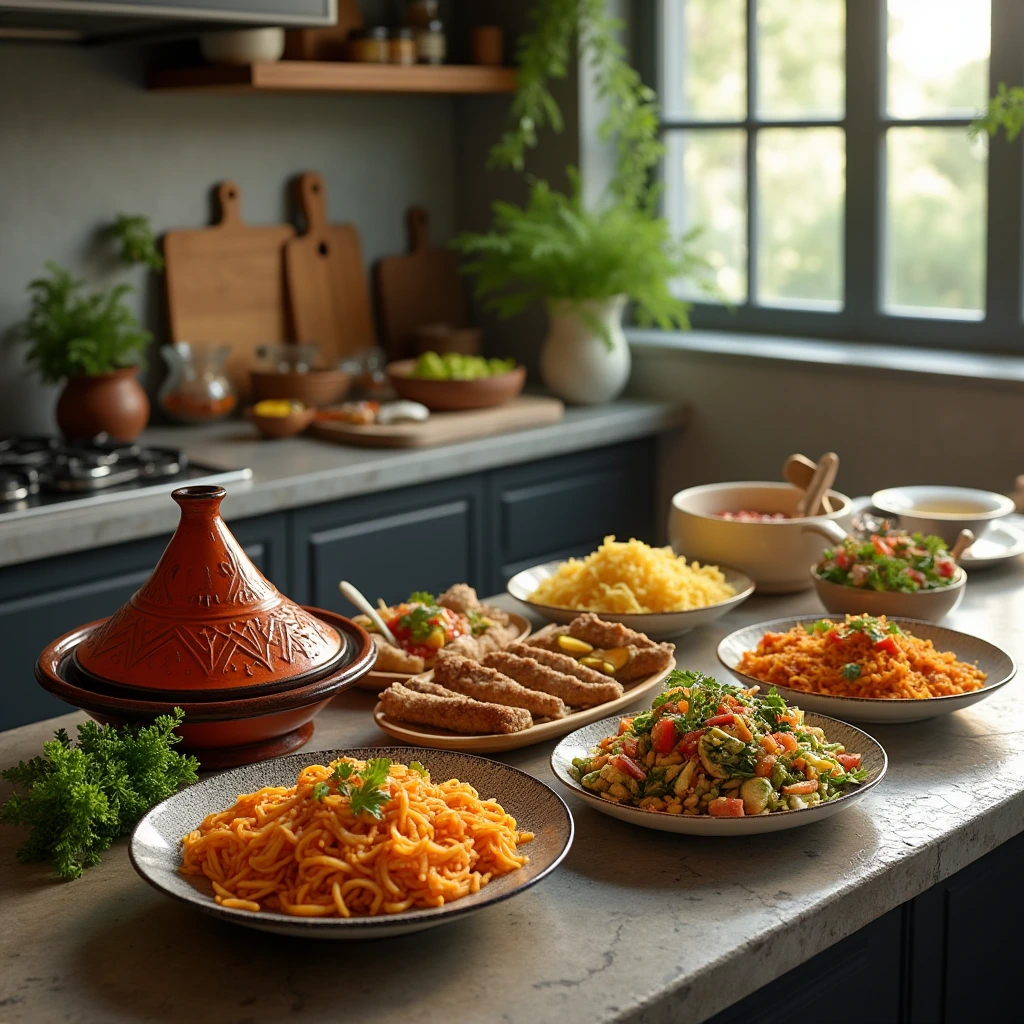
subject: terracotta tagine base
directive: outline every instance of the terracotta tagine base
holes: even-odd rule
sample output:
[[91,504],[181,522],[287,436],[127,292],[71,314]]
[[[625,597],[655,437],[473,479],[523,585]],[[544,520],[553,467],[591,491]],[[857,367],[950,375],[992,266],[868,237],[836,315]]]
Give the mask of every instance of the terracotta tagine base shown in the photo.
[[70,440],[91,438],[103,433],[108,434],[113,441],[133,442],[147,425],[150,412],[149,400],[138,379],[138,367],[128,367],[103,374],[74,376],[68,379],[58,399],[55,413],[58,426],[65,438]]

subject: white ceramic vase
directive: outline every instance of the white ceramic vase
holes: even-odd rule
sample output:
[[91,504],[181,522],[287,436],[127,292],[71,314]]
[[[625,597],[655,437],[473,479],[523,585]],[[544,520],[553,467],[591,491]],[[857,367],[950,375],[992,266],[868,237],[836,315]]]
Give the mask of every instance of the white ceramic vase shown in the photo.
[[[596,404],[610,401],[623,391],[630,377],[631,361],[629,347],[622,328],[622,315],[627,298],[624,294],[609,298],[579,301],[555,300],[549,304],[550,328],[540,353],[540,372],[545,385],[558,397],[575,404]],[[599,331],[595,329],[596,323],[604,325],[611,347]]]

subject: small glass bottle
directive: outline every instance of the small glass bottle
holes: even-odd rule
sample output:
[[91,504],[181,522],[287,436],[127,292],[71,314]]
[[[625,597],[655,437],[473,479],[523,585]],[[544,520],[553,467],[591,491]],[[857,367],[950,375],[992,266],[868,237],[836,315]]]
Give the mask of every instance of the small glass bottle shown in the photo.
[[432,19],[426,27],[418,32],[416,41],[418,59],[420,63],[439,65],[444,63],[447,50],[447,43],[443,23],[437,19]]
[[348,37],[348,56],[350,61],[368,63],[389,63],[390,57],[388,31],[385,26],[353,30]]
[[389,37],[389,43],[390,63],[400,65],[413,65],[417,63],[418,55],[416,41],[413,31],[409,28],[395,29]]

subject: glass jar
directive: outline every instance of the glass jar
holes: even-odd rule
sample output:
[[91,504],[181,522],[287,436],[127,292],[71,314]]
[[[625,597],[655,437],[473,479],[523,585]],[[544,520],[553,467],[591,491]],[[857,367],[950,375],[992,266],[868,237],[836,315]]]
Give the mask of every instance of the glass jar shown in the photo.
[[390,53],[387,27],[377,26],[369,28],[352,30],[348,38],[348,57],[350,61],[366,63],[388,63],[390,59]]
[[443,23],[439,20],[435,19],[430,21],[427,27],[418,32],[416,41],[418,59],[420,63],[439,65],[444,63],[446,57],[447,43]]
[[233,387],[225,372],[225,364],[231,352],[230,344],[207,347],[194,346],[188,342],[178,342],[171,345],[164,345],[160,350],[168,366],[169,373],[158,394],[159,404],[169,416],[180,422],[193,424],[213,422],[227,417],[236,407],[237,397]]
[[400,65],[413,65],[417,63],[417,49],[415,37],[413,31],[407,28],[403,28],[392,31],[389,40],[390,63]]

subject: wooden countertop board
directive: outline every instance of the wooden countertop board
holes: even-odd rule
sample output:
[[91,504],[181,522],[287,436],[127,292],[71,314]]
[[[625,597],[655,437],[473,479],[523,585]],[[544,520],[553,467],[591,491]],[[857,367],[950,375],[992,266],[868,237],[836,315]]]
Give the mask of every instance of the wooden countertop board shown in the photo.
[[226,181],[217,186],[220,220],[211,227],[168,231],[163,240],[166,269],[166,286],[171,340],[198,343],[229,343],[233,349],[226,368],[244,401],[248,388],[248,371],[256,361],[255,352],[257,346],[291,340],[284,270],[284,246],[295,235],[295,228],[286,224],[250,226],[242,220],[240,191],[237,183]]
[[401,448],[431,447],[553,424],[562,420],[565,410],[562,401],[548,396],[522,395],[505,405],[487,409],[432,413],[427,421],[420,423],[402,423],[383,426],[375,425],[362,426],[328,421],[314,421],[311,431],[315,436],[340,443],[368,447]]
[[284,253],[285,273],[296,340],[319,344],[324,365],[334,366],[345,356],[374,346],[376,342],[371,304],[358,233],[352,224],[328,224],[326,213],[326,192],[322,175],[307,171],[296,180],[295,187],[299,206],[306,223],[306,233],[286,241]]
[[383,258],[376,264],[375,275],[379,302],[381,343],[392,361],[415,356],[414,339],[416,329],[427,324],[444,323],[456,326],[466,326],[466,302],[463,284],[459,272],[459,256],[455,251],[430,246],[428,212],[421,207],[412,207],[406,217],[410,251],[404,254]]

